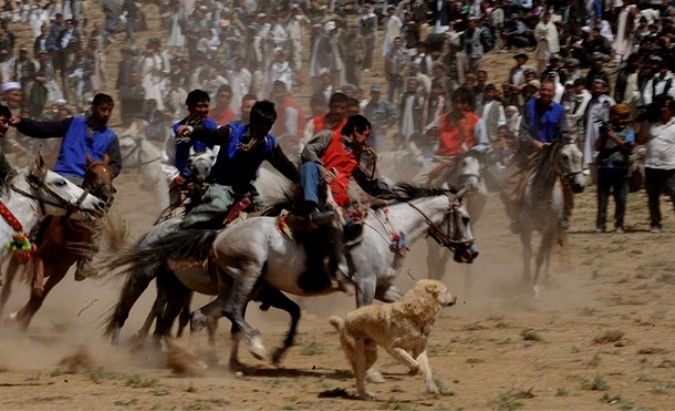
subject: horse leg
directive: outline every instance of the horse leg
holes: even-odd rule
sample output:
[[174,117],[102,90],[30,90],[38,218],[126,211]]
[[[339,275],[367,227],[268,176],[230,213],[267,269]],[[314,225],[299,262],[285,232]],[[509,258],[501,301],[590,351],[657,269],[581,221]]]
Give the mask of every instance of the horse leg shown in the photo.
[[31,295],[28,302],[16,315],[16,320],[19,322],[21,329],[25,331],[28,327],[34,315],[41,307],[46,297],[54,286],[62,280],[72,264],[72,260],[66,263],[68,264],[59,264],[54,267],[50,267],[44,271],[44,275],[47,277],[47,281],[44,286],[44,289],[37,293],[35,289],[31,289]]
[[426,262],[427,262],[428,275],[430,279],[440,280],[444,277],[445,271],[445,264],[441,263],[444,259],[447,264],[447,257],[441,256],[442,250],[438,246],[435,241],[431,238],[427,238],[427,248],[428,250]]
[[242,264],[242,268],[234,268],[229,266],[231,273],[219,273],[219,276],[228,275],[232,279],[231,286],[229,281],[219,279],[219,296],[225,296],[224,315],[242,332],[248,343],[248,350],[256,359],[263,360],[266,358],[266,351],[260,336],[260,332],[246,322],[243,315],[249,299],[262,272],[262,265],[255,262],[251,262]]
[[[190,309],[193,293],[190,293],[187,297],[184,302],[183,307],[179,315],[179,325],[177,333],[177,338],[181,338],[183,334],[185,327],[189,324],[190,318]],[[210,328],[209,327],[209,332],[212,332]]]
[[158,300],[161,294],[163,301],[157,313],[157,324],[153,335],[156,343],[160,343],[161,337],[170,336],[173,324],[176,318],[183,309],[185,305],[185,300],[189,301],[192,291],[182,283],[174,273],[165,266],[161,266],[157,274],[157,286]]
[[119,344],[120,331],[126,320],[131,309],[142,293],[146,290],[151,280],[155,278],[157,267],[151,267],[143,271],[131,271],[128,275],[124,285],[118,302],[105,330],[112,335],[111,341],[113,345]]
[[[192,351],[195,355],[200,355],[200,342],[199,342],[201,330],[206,327],[209,332],[209,346],[210,352],[206,355],[211,359],[215,358],[215,328],[214,324],[217,324],[218,319],[224,315],[224,300],[220,297],[217,298],[200,308],[191,313],[190,318],[190,343]],[[230,368],[241,366],[238,364],[232,365],[232,357],[230,361]]]
[[354,275],[356,286],[356,302],[357,308],[365,306],[372,304],[375,298],[377,288],[375,275],[370,278],[363,279],[358,276],[358,272]]
[[45,276],[44,262],[41,257],[35,256],[33,259],[33,274],[31,283],[32,289],[31,294],[37,297],[41,297],[44,293],[44,274]]
[[290,314],[291,320],[290,326],[282,345],[273,352],[272,359],[272,364],[278,365],[288,349],[293,345],[295,336],[297,331],[297,327],[301,314],[300,307],[283,293],[276,289],[269,287],[263,287],[258,293],[255,300],[263,302],[263,306],[268,305],[285,311]]
[[531,275],[531,269],[532,247],[531,241],[532,239],[532,231],[525,227],[522,227],[520,235],[521,239],[523,262],[523,281],[526,285],[530,283]]
[[387,285],[389,286],[383,287],[377,287],[375,294],[375,298],[386,303],[392,303],[399,300],[403,294],[399,289],[392,284]]
[[540,275],[544,262],[549,263],[551,250],[554,244],[555,238],[555,232],[549,231],[542,235],[542,237],[536,260],[535,272],[532,281],[533,288],[535,297],[539,296],[541,291],[541,287],[539,283],[539,279]]
[[147,338],[151,327],[156,318],[159,322],[159,318],[163,315],[167,302],[166,294],[162,288],[159,283],[159,279],[157,279],[156,282],[157,293],[156,298],[150,311],[148,314],[144,323],[140,330],[137,333],[138,338],[142,340]]
[[4,308],[11,294],[13,281],[21,266],[18,260],[14,257],[10,257],[9,260],[6,271],[5,281],[0,294],[0,319],[2,319]]

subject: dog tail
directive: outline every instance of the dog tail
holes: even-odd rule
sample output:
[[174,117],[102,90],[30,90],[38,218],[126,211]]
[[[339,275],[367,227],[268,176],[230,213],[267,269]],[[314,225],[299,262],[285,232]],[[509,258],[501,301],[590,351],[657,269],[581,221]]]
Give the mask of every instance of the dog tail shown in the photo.
[[343,332],[342,331],[344,327],[344,320],[341,318],[337,316],[331,316],[329,319],[330,324],[339,332]]

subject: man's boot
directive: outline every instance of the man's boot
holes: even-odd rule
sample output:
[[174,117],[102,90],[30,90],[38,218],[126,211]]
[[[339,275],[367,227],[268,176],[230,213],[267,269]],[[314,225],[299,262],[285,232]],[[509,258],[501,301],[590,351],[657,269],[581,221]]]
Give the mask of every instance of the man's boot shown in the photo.
[[78,260],[76,270],[74,277],[76,281],[81,281],[87,278],[95,276],[98,274],[98,269],[93,264],[94,256],[98,253],[102,239],[103,229],[103,220],[99,219],[90,229],[91,233],[89,244],[82,257]]
[[330,223],[335,216],[335,213],[331,211],[322,211],[318,209],[318,205],[313,202],[306,202],[307,218],[312,224],[320,226]]

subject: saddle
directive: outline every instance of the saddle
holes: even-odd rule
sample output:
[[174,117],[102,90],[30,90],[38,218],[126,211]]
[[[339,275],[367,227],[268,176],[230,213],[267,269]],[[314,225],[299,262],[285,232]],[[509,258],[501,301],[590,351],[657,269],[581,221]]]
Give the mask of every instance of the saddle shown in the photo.
[[[363,238],[363,225],[369,209],[368,205],[358,202],[354,202],[345,208],[342,208],[338,214],[343,222],[343,229],[345,245],[348,247],[352,247],[360,243]],[[277,229],[286,237],[290,240],[298,242],[307,233],[318,229],[308,221],[306,217],[297,212],[284,210],[279,216],[277,220]]]

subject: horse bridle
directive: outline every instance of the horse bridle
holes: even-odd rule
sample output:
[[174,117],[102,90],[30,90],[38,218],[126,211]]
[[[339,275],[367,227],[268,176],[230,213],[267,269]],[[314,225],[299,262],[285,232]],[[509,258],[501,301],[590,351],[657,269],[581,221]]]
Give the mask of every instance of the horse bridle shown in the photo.
[[[59,195],[57,193],[44,183],[44,180],[33,174],[29,174],[26,178],[30,187],[34,190],[36,194],[22,190],[13,184],[11,185],[11,189],[21,195],[38,201],[41,213],[46,215],[45,204],[64,209],[70,214],[75,211],[84,211],[81,205],[89,193],[85,190],[74,204],[65,199]],[[45,192],[48,196],[40,195]]]
[[103,182],[93,187],[84,187],[86,185],[84,182],[87,182],[87,178],[95,167],[110,167],[104,163],[94,163],[89,165],[85,173],[84,177],[83,188],[84,192],[82,196],[78,200],[78,206],[82,202],[87,193],[91,194],[100,199],[102,198],[100,196],[105,188],[108,188],[113,195],[105,202],[107,207],[111,203],[114,198],[114,194],[116,193],[116,190],[112,183]]
[[442,220],[446,223],[446,232],[444,233],[439,224],[434,223],[425,213],[411,202],[407,202],[407,204],[417,211],[425,220],[429,228],[428,231],[428,235],[443,247],[453,250],[459,245],[464,245],[468,243],[468,240],[461,241],[453,240],[455,230],[451,227],[451,217],[456,228],[460,225],[458,220],[460,214],[455,210],[460,207],[462,203],[462,198],[468,189],[464,188],[454,195],[448,193],[449,206]]

